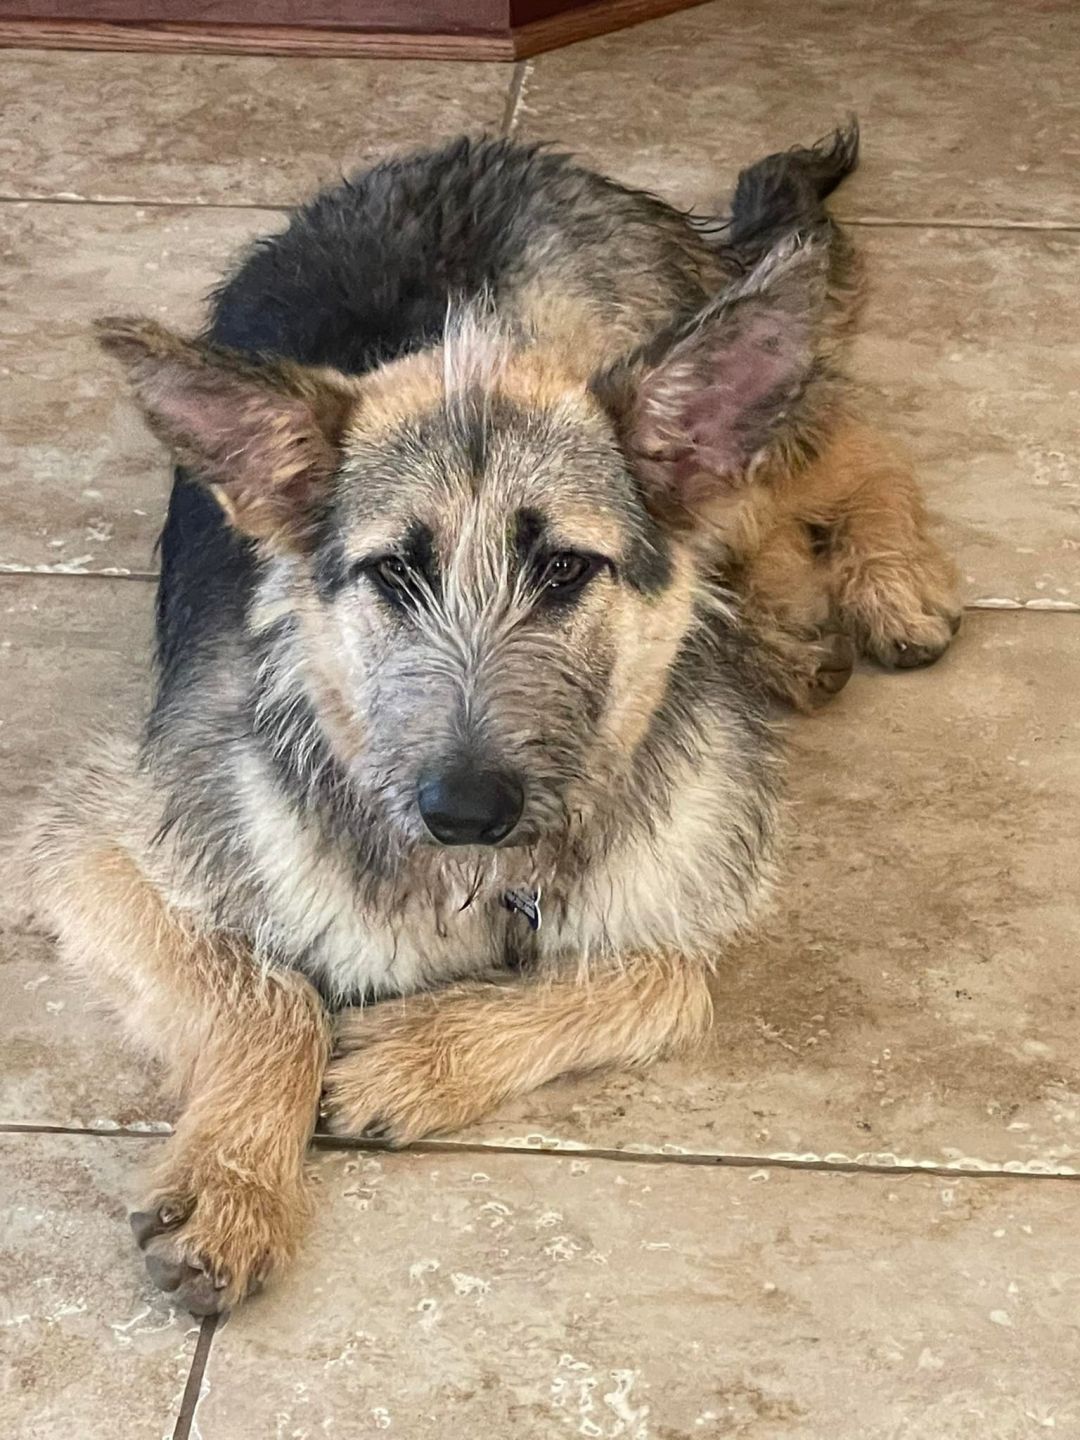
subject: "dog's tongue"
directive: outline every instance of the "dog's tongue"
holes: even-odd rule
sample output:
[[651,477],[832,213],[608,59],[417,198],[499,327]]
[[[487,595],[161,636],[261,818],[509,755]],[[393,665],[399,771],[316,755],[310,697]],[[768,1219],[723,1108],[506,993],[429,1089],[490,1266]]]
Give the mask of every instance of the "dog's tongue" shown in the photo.
[[509,911],[518,913],[524,917],[533,932],[540,930],[542,920],[540,907],[541,891],[508,890],[504,895],[503,900],[505,906]]

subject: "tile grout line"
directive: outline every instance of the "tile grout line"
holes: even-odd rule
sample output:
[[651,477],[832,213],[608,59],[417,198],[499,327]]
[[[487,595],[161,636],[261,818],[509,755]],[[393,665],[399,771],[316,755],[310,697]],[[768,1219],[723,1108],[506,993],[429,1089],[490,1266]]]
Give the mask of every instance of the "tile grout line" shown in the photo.
[[515,63],[508,90],[505,108],[499,134],[504,139],[512,136],[516,123],[527,76],[531,67],[531,61],[524,60]]
[[943,218],[925,217],[845,216],[836,214],[835,219],[841,225],[868,228],[911,228],[1004,231],[1014,231],[1022,233],[1075,233],[1080,230],[1080,221],[1050,222],[1018,221],[1006,219],[992,220],[955,220]]
[[1080,1181],[1080,1171],[1014,1171],[970,1165],[921,1164],[917,1163],[875,1164],[845,1159],[805,1159],[797,1157],[728,1153],[718,1154],[654,1152],[576,1146],[563,1149],[550,1146],[513,1146],[494,1143],[420,1140],[399,1151],[389,1144],[316,1133],[312,1142],[314,1149],[329,1151],[360,1151],[393,1155],[407,1153],[452,1156],[456,1154],[529,1155],[551,1159],[585,1159],[619,1163],[722,1169],[780,1169],[798,1172],[876,1176],[930,1175],[991,1180],[1041,1180]]
[[171,1440],[189,1440],[196,1411],[201,1397],[202,1383],[212,1343],[219,1319],[216,1314],[202,1318],[198,1337]]
[[126,580],[148,582],[158,582],[160,572],[148,570],[135,570],[118,567],[109,567],[98,570],[70,566],[41,564],[21,564],[3,561],[0,565],[0,579],[5,577],[107,580]]
[[[637,1151],[591,1147],[521,1146],[478,1141],[422,1140],[400,1149],[379,1141],[335,1136],[317,1132],[312,1139],[312,1147],[318,1151],[388,1155],[416,1154],[449,1157],[475,1154],[542,1157],[549,1159],[586,1159],[622,1163],[721,1169],[782,1169],[797,1172],[875,1176],[881,1177],[919,1175],[987,1180],[1059,1181],[1080,1182],[1080,1172],[984,1168],[974,1164],[900,1162],[893,1164],[873,1164],[857,1160],[747,1154],[735,1152],[714,1154]],[[167,1139],[173,1131],[118,1127],[114,1129],[0,1122],[0,1134],[47,1135],[110,1139],[140,1140]]]
[[[137,209],[228,211],[249,211],[280,215],[293,211],[301,202],[234,202],[125,197],[87,197],[75,195],[26,196],[0,192],[0,205],[39,205],[109,207],[127,207]],[[1045,222],[1002,219],[952,219],[941,217],[837,216],[839,223],[853,227],[977,230],[1028,233],[1080,233],[1080,221]],[[515,91],[516,74],[512,81],[499,132],[506,139],[513,131],[506,129],[516,121],[530,61],[523,61],[520,80]]]

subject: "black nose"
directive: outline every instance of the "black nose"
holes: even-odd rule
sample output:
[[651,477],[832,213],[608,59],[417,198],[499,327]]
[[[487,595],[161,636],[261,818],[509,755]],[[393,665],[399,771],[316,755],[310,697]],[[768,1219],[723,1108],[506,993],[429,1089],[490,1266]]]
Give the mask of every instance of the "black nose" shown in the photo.
[[458,767],[421,776],[417,791],[418,806],[422,817],[432,836],[443,845],[494,844],[508,836],[521,817],[524,801],[523,787],[516,778],[504,772]]

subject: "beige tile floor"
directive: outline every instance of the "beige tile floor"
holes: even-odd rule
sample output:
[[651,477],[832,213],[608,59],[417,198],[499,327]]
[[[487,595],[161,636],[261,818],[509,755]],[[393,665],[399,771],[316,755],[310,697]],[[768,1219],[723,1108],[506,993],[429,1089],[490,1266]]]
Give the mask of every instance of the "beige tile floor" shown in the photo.
[[388,1432],[411,1440],[719,1437],[926,1440],[1080,1434],[1080,1098],[1077,876],[1080,871],[1080,104],[1080,12],[1071,0],[925,0],[869,7],[857,0],[721,0],[654,24],[509,67],[0,52],[0,294],[0,834],[15,831],[44,768],[100,724],[134,726],[146,695],[153,561],[167,468],[85,338],[95,312],[136,308],[191,325],[214,274],[308,188],[386,150],[471,128],[562,141],[621,178],[698,205],[723,192],[740,162],[860,114],[865,165],[838,202],[868,252],[875,285],[858,363],[890,424],[912,447],[945,538],[960,560],[970,613],[956,648],[933,672],[859,676],[829,712],[793,726],[789,871],[777,909],[759,934],[724,961],[716,1032],[700,1054],[645,1074],[555,1084],[463,1136],[401,1155],[318,1147],[319,1219],[295,1272],[217,1330],[174,1313],[145,1283],[127,1241],[124,1208],[171,1118],[150,1068],[122,1046],[110,1019],[60,971],[5,862],[0,917],[0,1435],[288,1440]]

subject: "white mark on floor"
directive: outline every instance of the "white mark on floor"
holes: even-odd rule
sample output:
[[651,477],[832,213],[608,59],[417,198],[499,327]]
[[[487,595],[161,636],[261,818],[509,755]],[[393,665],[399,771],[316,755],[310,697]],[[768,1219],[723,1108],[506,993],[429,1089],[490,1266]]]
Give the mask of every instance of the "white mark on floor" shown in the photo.
[[478,1299],[490,1293],[491,1286],[489,1281],[461,1272],[454,1272],[450,1277],[455,1293],[460,1296],[476,1295]]
[[423,1276],[436,1271],[440,1268],[440,1262],[432,1258],[418,1260],[409,1267],[409,1278],[411,1283],[420,1283]]
[[565,1235],[561,1235],[554,1238],[550,1244],[544,1247],[544,1253],[550,1258],[558,1262],[572,1261],[581,1251],[583,1247],[576,1241]]

